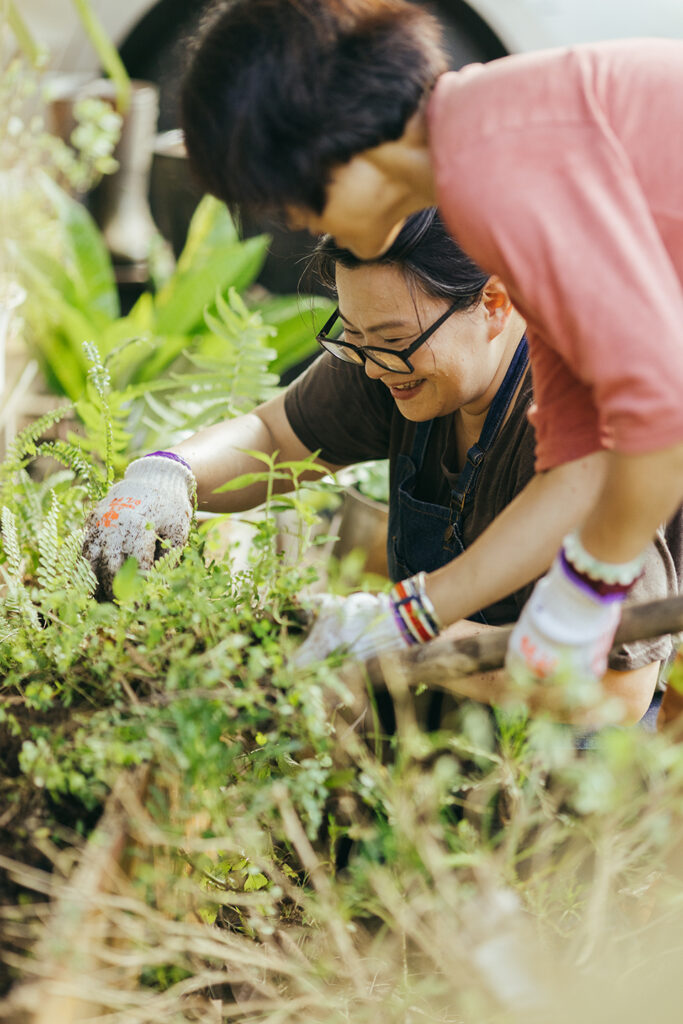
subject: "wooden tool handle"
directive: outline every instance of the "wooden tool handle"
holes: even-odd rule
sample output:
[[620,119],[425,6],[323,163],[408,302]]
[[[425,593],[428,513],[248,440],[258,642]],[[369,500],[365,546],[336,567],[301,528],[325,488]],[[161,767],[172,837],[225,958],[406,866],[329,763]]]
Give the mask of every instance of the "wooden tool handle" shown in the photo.
[[[408,682],[415,681],[438,687],[441,680],[456,676],[465,676],[503,668],[511,627],[505,627],[469,638],[450,640],[446,637],[440,637],[427,644],[413,647],[401,654],[400,661]],[[615,646],[683,631],[683,595],[624,608],[620,625],[615,636]],[[376,658],[369,664],[371,677],[378,677]]]

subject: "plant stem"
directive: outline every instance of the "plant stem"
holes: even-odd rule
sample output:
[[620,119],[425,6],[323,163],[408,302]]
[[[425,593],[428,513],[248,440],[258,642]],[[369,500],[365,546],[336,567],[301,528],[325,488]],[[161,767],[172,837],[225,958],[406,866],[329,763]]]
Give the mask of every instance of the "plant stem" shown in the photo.
[[85,30],[95,50],[105,72],[111,79],[115,87],[118,113],[125,114],[130,104],[131,84],[130,78],[116,48],[113,44],[93,10],[90,0],[72,0]]
[[7,0],[5,9],[8,23],[18,43],[19,47],[34,68],[38,69],[44,65],[47,57],[47,52],[45,48],[36,42],[26,23],[20,14],[13,0]]

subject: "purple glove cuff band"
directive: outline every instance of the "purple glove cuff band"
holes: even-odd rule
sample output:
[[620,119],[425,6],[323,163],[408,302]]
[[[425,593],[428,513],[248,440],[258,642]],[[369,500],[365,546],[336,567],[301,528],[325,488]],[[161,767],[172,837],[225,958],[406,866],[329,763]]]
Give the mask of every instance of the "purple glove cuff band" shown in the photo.
[[174,453],[166,451],[156,451],[151,453],[147,453],[143,458],[154,457],[163,457],[178,462],[184,466],[192,473],[193,471],[187,461],[180,456]]
[[391,599],[390,604],[395,622],[407,646],[412,646],[418,643],[418,641],[409,630],[401,615],[398,605]]
[[622,602],[633,584],[624,585],[619,583],[609,584],[603,581],[595,580],[585,574],[578,571],[568,560],[562,548],[559,553],[560,564],[565,574],[572,583],[589,596],[603,604],[610,604],[616,602]]

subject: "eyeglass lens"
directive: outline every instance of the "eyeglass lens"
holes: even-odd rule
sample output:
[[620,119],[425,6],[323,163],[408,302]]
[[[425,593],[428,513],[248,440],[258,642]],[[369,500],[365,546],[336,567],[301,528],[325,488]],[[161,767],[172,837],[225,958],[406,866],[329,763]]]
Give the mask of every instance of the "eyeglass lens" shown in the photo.
[[358,350],[355,346],[341,345],[329,339],[320,339],[322,345],[328,352],[344,361],[358,365],[362,365],[366,358],[383,368],[395,372],[403,373],[410,372],[405,360],[399,353],[394,354],[385,350],[378,350],[367,347]]

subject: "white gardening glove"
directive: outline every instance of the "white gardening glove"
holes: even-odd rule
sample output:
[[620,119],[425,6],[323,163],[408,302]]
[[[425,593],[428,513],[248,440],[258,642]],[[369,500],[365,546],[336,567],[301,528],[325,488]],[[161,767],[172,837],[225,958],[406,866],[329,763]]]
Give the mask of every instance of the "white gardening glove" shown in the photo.
[[194,476],[188,464],[169,453],[155,453],[131,462],[122,480],[111,489],[95,508],[86,521],[83,554],[90,563],[99,583],[98,598],[113,599],[112,583],[116,574],[128,557],[135,557],[141,570],[148,571],[163,551],[159,541],[167,541],[172,547],[183,547],[188,540],[196,484]]
[[604,598],[568,569],[566,561],[560,553],[547,574],[538,581],[512,632],[507,649],[506,667],[512,678],[522,683],[534,679],[541,680],[558,675],[566,679],[598,680],[607,669],[607,659],[620,618],[624,594],[612,594]]
[[325,595],[318,599],[318,614],[311,632],[294,657],[294,664],[300,667],[322,660],[335,650],[343,650],[348,656],[360,661],[382,653],[404,649],[416,643],[425,641],[437,635],[440,628],[432,605],[425,591],[425,574],[421,573],[398,584],[387,594],[374,595],[361,592],[344,597]]
[[387,594],[377,595],[360,592],[344,597],[326,594],[320,599],[318,614],[310,634],[295,654],[293,663],[300,668],[321,660],[338,649],[357,660],[364,660],[377,653],[407,647],[410,643],[404,636],[395,618]]

